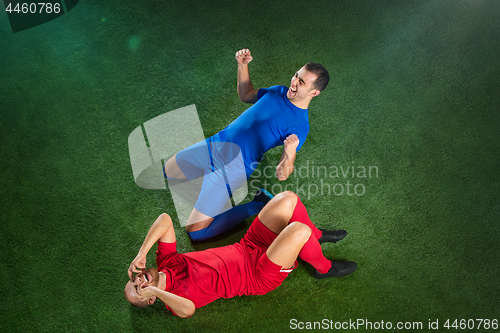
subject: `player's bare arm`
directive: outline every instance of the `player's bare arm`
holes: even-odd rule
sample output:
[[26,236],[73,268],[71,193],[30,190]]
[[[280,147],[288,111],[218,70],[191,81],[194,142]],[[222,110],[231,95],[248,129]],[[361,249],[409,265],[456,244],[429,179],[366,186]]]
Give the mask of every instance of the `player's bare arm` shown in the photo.
[[132,279],[133,277],[133,273],[139,273],[143,271],[146,267],[146,257],[149,251],[154,244],[159,240],[162,242],[171,243],[176,242],[175,231],[173,227],[172,221],[169,215],[163,212],[156,220],[150,228],[146,237],[142,245],[141,246],[137,255],[130,265],[128,271],[129,278]]
[[300,141],[296,135],[292,134],[287,137],[284,141],[284,146],[280,161],[277,167],[276,172],[276,176],[278,180],[283,181],[287,179],[292,173],[294,169],[294,164],[296,156],[296,150],[298,146]]
[[158,298],[171,308],[179,317],[184,318],[190,317],[194,314],[195,310],[195,306],[193,302],[188,299],[160,289],[157,287],[149,286],[140,290],[140,294],[141,300],[146,300],[153,296]]
[[237,90],[241,101],[245,103],[253,103],[257,102],[258,93],[258,89],[254,89],[249,74],[248,65],[253,59],[250,50],[246,49],[242,49],[236,52],[235,57],[238,64],[237,77]]

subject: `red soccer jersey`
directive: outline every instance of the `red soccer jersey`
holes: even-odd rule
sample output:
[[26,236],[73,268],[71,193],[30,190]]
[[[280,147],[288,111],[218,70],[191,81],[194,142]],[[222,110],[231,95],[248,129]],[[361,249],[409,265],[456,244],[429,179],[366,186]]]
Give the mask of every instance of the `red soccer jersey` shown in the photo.
[[[157,259],[158,270],[166,273],[166,291],[191,300],[197,309],[219,298],[228,298],[245,295],[263,295],[279,286],[291,270],[282,270],[280,266],[273,263],[266,255],[267,248],[276,236],[257,219],[252,225],[243,239],[238,243],[231,245],[202,251],[178,254],[176,250],[176,243],[168,243],[158,242]],[[170,306],[166,308],[171,311]],[[295,263],[294,268],[298,265]]]

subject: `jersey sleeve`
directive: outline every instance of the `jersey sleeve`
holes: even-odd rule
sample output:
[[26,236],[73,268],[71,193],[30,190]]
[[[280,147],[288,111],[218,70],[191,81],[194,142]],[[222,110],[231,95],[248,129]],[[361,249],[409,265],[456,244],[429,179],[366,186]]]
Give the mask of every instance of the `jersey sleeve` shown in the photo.
[[274,90],[279,88],[279,86],[271,86],[273,87],[265,88],[260,88],[258,91],[258,100],[268,92],[271,90]]
[[174,316],[178,316],[166,303],[165,305],[166,309],[171,312]]
[[297,135],[297,136],[299,140],[299,144],[297,147],[296,151],[299,151],[305,142],[308,134],[309,132],[309,125],[305,123],[301,123],[301,124],[296,125],[289,128],[285,136],[285,138],[293,134]]
[[158,267],[162,265],[161,264],[165,259],[169,255],[177,253],[176,246],[177,242],[171,243],[167,243],[159,241],[157,242],[156,261]]

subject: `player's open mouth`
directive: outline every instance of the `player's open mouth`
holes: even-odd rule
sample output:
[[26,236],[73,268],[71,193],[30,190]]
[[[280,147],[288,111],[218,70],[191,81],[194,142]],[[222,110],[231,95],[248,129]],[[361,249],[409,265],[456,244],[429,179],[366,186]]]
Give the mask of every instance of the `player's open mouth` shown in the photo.
[[147,282],[145,283],[149,283],[149,279],[147,275],[147,273],[144,274],[144,280]]

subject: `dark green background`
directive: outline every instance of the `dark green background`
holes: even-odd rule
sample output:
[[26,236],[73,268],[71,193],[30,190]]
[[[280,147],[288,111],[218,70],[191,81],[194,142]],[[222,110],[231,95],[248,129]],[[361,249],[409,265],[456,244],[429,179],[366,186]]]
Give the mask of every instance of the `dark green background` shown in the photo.
[[[81,1],[71,12],[43,25],[13,34],[5,12],[0,13],[0,184],[1,282],[0,325],[2,331],[31,332],[143,332],[239,331],[278,332],[290,330],[289,320],[306,321],[364,319],[374,322],[420,321],[425,325],[438,319],[441,327],[447,319],[499,319],[500,161],[500,1],[494,0],[342,1]],[[378,177],[322,179],[333,183],[362,183],[367,190],[363,196],[316,195],[302,198],[314,222],[321,227],[338,226],[350,233],[342,243],[323,245],[326,257],[358,261],[359,271],[344,279],[314,280],[311,267],[303,262],[278,289],[265,296],[239,297],[215,302],[200,309],[187,321],[171,316],[159,303],[144,311],[132,309],[122,297],[126,271],[151,223],[162,212],[170,213],[178,225],[169,191],[144,190],[135,186],[126,142],[131,131],[150,119],[183,106],[196,104],[206,137],[222,129],[248,107],[237,99],[235,51],[249,47],[255,59],[249,67],[254,86],[287,85],[294,72],[308,61],[322,62],[332,74],[329,87],[310,104],[310,134],[295,164],[299,167],[312,163],[324,166],[378,166]],[[241,238],[252,219],[239,228],[212,241],[193,245],[178,227],[179,251],[189,251],[233,243]],[[321,178],[290,178],[285,184],[318,184]],[[272,150],[262,167],[278,163],[280,150]]]

